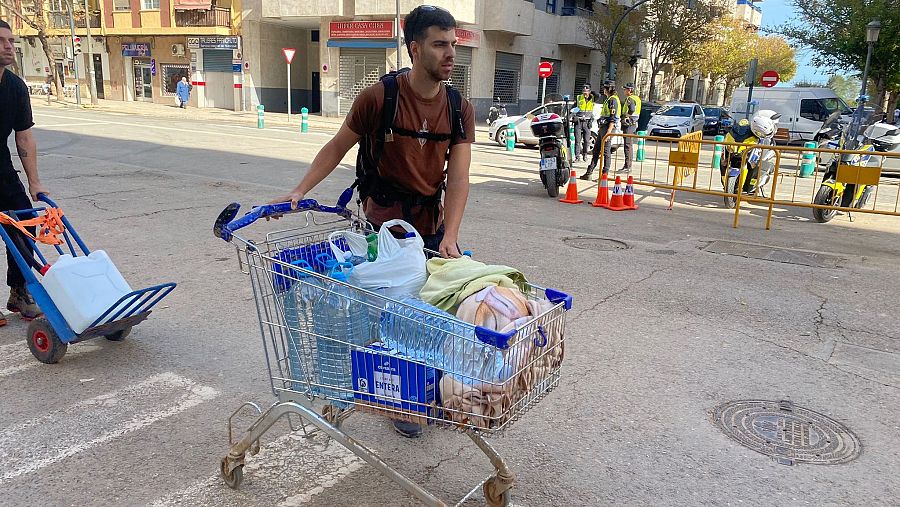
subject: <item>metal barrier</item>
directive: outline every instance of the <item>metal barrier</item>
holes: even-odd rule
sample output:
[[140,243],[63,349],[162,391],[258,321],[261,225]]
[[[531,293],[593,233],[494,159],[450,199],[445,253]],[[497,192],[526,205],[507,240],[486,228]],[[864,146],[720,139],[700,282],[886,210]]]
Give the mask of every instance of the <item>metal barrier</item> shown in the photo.
[[[632,174],[635,184],[671,191],[668,208],[674,207],[675,191],[681,191],[723,197],[734,201],[734,216],[733,227],[738,227],[741,204],[763,205],[766,209],[766,229],[770,229],[775,207],[788,206],[830,212],[867,213],[900,217],[900,179],[887,180],[880,177],[886,164],[895,172],[900,174],[900,153],[841,150],[796,146],[748,145],[740,143],[702,139],[702,133],[697,132],[676,138],[615,133],[608,134],[599,142],[606,143],[611,136],[621,136],[636,146],[638,140],[644,140],[644,159],[632,161]],[[746,156],[754,148],[775,151],[775,165],[770,181],[752,195],[741,192],[726,192],[725,187],[726,178],[721,170],[712,164],[717,149],[721,150],[721,158],[726,157],[725,151],[728,146],[743,147],[741,176],[736,189],[743,189],[746,177]],[[868,163],[859,166],[839,164],[833,181],[843,189],[852,184],[856,193],[862,192],[864,187],[870,187],[867,202],[845,206],[816,203],[816,196],[825,185],[836,191],[831,182],[823,185],[823,176],[832,157],[842,158],[844,154],[869,156]],[[812,153],[816,162],[812,175],[808,173],[808,161],[803,158],[804,153]],[[611,168],[618,167],[623,150],[616,150]],[[603,145],[598,165],[602,167]],[[722,159],[722,164],[727,167],[728,161]]]

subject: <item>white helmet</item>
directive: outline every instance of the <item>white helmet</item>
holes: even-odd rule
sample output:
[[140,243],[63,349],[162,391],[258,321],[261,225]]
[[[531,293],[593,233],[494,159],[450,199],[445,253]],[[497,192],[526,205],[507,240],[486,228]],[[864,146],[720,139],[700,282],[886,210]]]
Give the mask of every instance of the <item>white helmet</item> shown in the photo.
[[778,118],[780,118],[780,114],[770,110],[761,110],[756,112],[752,118],[750,127],[754,135],[761,139],[772,137],[776,131]]

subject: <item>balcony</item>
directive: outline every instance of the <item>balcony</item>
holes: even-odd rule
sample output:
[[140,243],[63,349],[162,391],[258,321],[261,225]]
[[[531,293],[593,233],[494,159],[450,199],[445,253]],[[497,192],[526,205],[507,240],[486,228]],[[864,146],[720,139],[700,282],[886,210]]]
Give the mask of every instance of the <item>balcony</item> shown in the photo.
[[532,35],[535,13],[536,9],[533,3],[522,0],[497,0],[490,2],[485,1],[483,31],[494,31],[519,36],[528,36]]
[[589,18],[593,16],[594,12],[593,10],[581,7],[563,6],[560,11],[561,16],[579,16]]
[[[68,12],[60,11],[52,11],[48,13],[50,29],[70,29]],[[101,28],[101,15],[99,11],[93,11],[88,14],[87,18],[90,23],[90,28]],[[86,28],[85,15],[84,11],[76,11],[73,15],[75,27],[83,29]]]
[[584,24],[589,16],[575,15],[560,17],[559,33],[557,41],[561,46],[571,46],[584,49],[594,49],[593,44],[588,36],[587,31]]
[[208,10],[175,10],[175,23],[176,27],[223,27],[230,28],[232,25],[231,13],[229,8],[213,7]]

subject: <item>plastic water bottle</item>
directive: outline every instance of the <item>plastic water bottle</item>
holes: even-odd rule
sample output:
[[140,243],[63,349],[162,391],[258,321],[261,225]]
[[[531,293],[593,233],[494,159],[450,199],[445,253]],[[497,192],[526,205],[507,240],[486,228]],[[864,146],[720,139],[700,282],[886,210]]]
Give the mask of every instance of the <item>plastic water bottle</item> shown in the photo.
[[[316,353],[320,384],[327,386],[323,390],[324,394],[333,400],[339,399],[352,400],[354,396],[352,390],[351,345],[362,346],[369,342],[369,315],[367,305],[358,299],[353,290],[339,283],[329,283],[321,290],[322,296],[313,307],[313,327],[316,334],[317,349]],[[345,283],[352,269],[352,263],[340,263],[333,268],[330,277],[337,281]]]
[[443,352],[445,340],[453,340],[453,336],[473,336],[474,326],[458,319],[452,315],[417,298],[407,297],[398,302],[392,302],[387,304],[381,314],[379,328],[381,341],[387,346],[410,358],[422,361],[431,366],[441,367],[443,363]]
[[[294,277],[299,280],[292,280],[291,286],[282,294],[285,323],[287,330],[287,347],[289,371],[290,377],[297,382],[292,383],[292,390],[305,391],[308,387],[304,364],[308,364],[309,358],[307,357],[312,349],[311,342],[315,312],[314,308],[323,294],[322,285],[318,279],[294,270]],[[312,267],[304,260],[298,260],[290,264],[312,271]]]

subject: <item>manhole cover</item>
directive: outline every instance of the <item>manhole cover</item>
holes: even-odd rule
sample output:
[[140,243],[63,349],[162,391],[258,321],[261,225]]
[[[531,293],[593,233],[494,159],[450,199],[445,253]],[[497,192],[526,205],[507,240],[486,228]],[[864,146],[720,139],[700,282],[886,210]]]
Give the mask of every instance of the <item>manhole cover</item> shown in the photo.
[[608,251],[625,250],[629,248],[625,242],[613,239],[589,237],[575,237],[573,238],[564,238],[563,242],[567,245],[575,248],[582,249],[600,251]]
[[837,464],[849,462],[858,457],[861,451],[861,444],[855,434],[838,422],[824,415],[805,408],[795,406],[789,401],[740,400],[727,403],[715,408],[712,415],[713,423],[727,435],[748,448],[771,457],[781,464],[791,465],[795,463],[826,464]]

